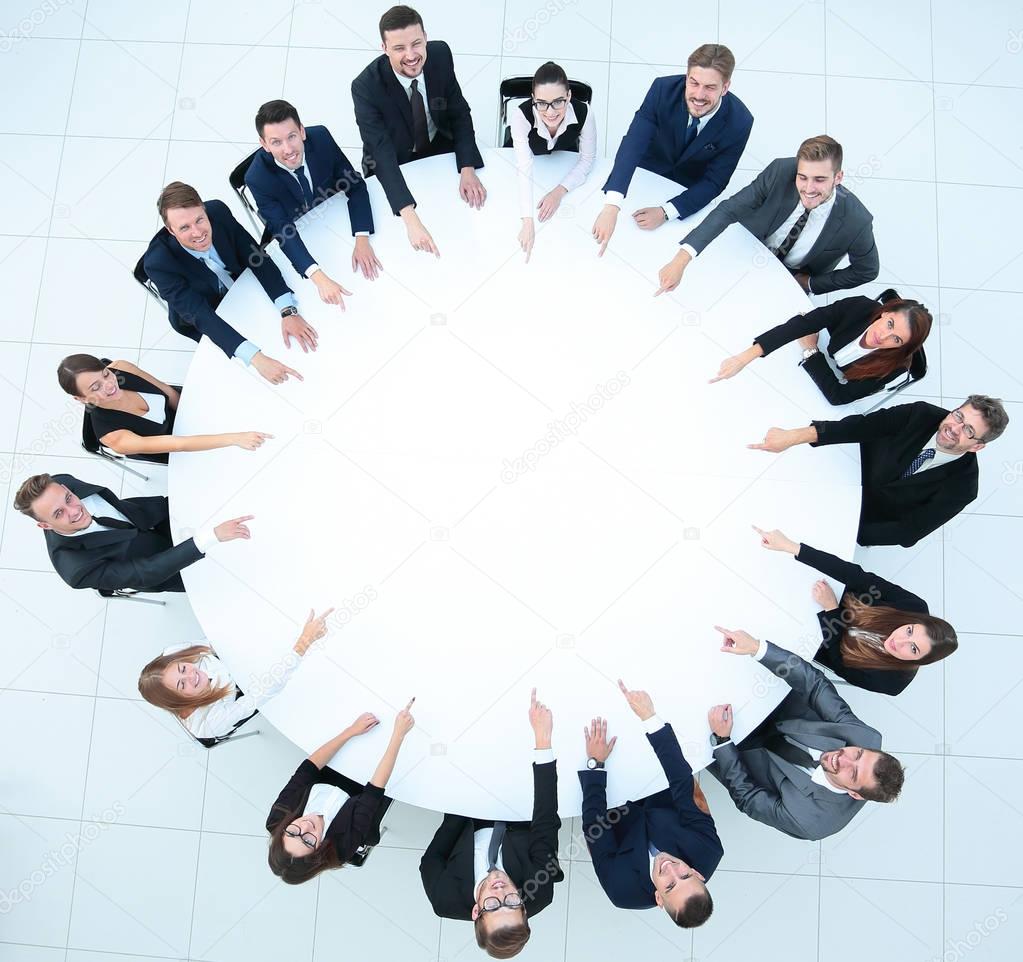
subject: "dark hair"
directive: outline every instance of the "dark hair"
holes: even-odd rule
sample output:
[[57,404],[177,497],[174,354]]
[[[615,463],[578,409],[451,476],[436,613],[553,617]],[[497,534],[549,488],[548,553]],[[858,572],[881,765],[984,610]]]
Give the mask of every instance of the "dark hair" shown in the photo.
[[182,182],[174,181],[165,186],[158,198],[158,212],[166,225],[166,211],[173,209],[198,207],[203,206],[201,197],[195,188]]
[[568,90],[570,89],[567,75],[564,69],[559,65],[552,61],[548,61],[540,66],[535,73],[532,82],[532,89],[535,93],[536,88],[541,85],[550,83],[562,85]]
[[275,806],[271,816],[280,818],[271,831],[268,855],[268,863],[273,874],[288,884],[300,884],[313,878],[321,872],[342,867],[345,863],[341,861],[334,843],[326,838],[322,839],[320,845],[304,857],[295,857],[285,850],[283,841],[285,829],[295,820],[303,815],[304,803],[303,807],[295,810],[282,810]]
[[425,28],[420,14],[414,9],[405,5],[398,5],[390,8],[383,14],[379,22],[379,31],[382,42],[386,42],[385,35],[387,31],[404,29],[416,25],[423,27],[425,34]]
[[486,951],[489,956],[496,959],[508,959],[518,955],[530,938],[531,932],[524,906],[522,921],[496,928],[491,933],[488,926],[483,924],[483,920],[487,917],[487,913],[480,913],[474,923],[474,930],[478,946]]
[[[842,600],[842,607],[849,617],[840,641],[842,663],[852,668],[882,670],[907,670],[942,660],[958,649],[956,630],[946,621],[929,614],[910,612],[886,606],[874,606],[864,602],[851,593],[846,593]],[[920,659],[910,662],[897,658],[885,649],[858,635],[848,629],[864,629],[885,638],[905,624],[921,624],[931,644],[931,651]]]
[[77,376],[81,373],[87,373],[102,372],[108,365],[101,359],[89,354],[73,354],[64,358],[58,365],[57,374],[59,386],[69,395],[80,398],[80,392],[77,386]]
[[303,127],[296,108],[290,103],[284,100],[273,100],[263,104],[258,110],[255,119],[255,125],[259,138],[263,138],[264,129],[267,124],[281,123],[289,119],[293,120],[298,126]]
[[830,160],[832,164],[832,169],[836,172],[841,170],[843,161],[843,151],[841,145],[828,135],[818,135],[807,139],[801,144],[797,152],[797,160],[803,160],[814,162]]
[[884,803],[894,802],[898,798],[904,783],[904,770],[899,760],[884,751],[878,751],[879,757],[874,767],[875,786],[859,789],[858,794],[867,800]]
[[694,67],[713,69],[720,73],[725,83],[729,82],[735,66],[735,59],[733,54],[727,46],[707,43],[700,46],[690,54],[687,63],[687,73]]
[[985,443],[995,440],[1003,434],[1009,423],[1009,418],[1000,399],[996,399],[984,395],[970,394],[964,403],[971,406],[981,414],[987,426],[987,431],[981,441]]
[[913,356],[919,351],[930,332],[933,319],[929,310],[915,300],[898,298],[876,305],[868,323],[873,324],[884,312],[898,312],[903,314],[909,326],[910,336],[905,343],[895,348],[873,351],[851,364],[843,373],[846,379],[851,381],[887,377],[897,370],[907,370],[910,366]]
[[21,484],[15,496],[13,507],[21,513],[38,520],[32,510],[32,505],[55,480],[48,474],[44,473],[30,477]]
[[704,924],[713,912],[713,901],[708,889],[704,885],[702,890],[690,896],[676,914],[672,916],[674,922],[681,928],[693,928]]

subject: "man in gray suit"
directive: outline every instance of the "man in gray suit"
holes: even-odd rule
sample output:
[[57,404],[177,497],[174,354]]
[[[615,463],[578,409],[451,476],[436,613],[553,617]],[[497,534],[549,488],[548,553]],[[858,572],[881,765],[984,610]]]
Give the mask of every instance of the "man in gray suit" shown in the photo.
[[[751,184],[723,202],[683,239],[679,252],[659,273],[660,287],[656,294],[676,289],[688,264],[730,224],[739,223],[768,247],[808,293],[821,294],[855,287],[876,279],[879,271],[879,258],[872,230],[872,215],[857,198],[842,185],[842,147],[833,138],[823,135],[804,140],[795,157],[775,159]],[[850,265],[840,270],[834,269],[844,255],[849,255]]]
[[751,637],[748,633],[717,628],[724,636],[722,651],[753,656],[793,689],[781,704],[738,748],[731,739],[733,715],[730,705],[717,705],[709,713],[714,761],[708,770],[725,786],[740,811],[797,839],[818,840],[840,831],[867,801],[892,802],[899,796],[905,775],[899,761],[881,750],[881,734],[857,718],[822,672],[799,656]]

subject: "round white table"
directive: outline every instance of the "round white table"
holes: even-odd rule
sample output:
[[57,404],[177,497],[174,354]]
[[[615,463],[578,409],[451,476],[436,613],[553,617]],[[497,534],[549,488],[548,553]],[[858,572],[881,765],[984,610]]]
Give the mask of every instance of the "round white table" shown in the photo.
[[[707,707],[732,702],[738,737],[755,727],[788,690],[751,659],[721,654],[714,624],[743,628],[810,657],[820,641],[809,590],[815,574],[789,557],[764,551],[750,526],[780,527],[792,537],[848,557],[853,551],[859,504],[859,462],[852,448],[794,449],[780,456],[745,449],[772,425],[796,426],[830,410],[798,365],[795,344],[722,384],[708,385],[722,358],[747,346],[756,333],[808,307],[808,301],[781,265],[741,227],[732,227],[692,264],[675,294],[653,298],[657,276],[688,224],[642,232],[631,221],[632,208],[661,203],[675,186],[639,169],[606,256],[598,260],[590,232],[610,162],[602,161],[538,234],[529,265],[518,249],[517,188],[511,151],[490,150],[480,176],[490,194],[482,212],[462,204],[450,154],[402,168],[442,258],[412,251],[375,178],[368,181],[377,228],[373,243],[386,271],[372,284],[350,271],[352,240],[344,197],[334,198],[299,222],[304,241],[326,271],[354,292],[344,312],[321,303],[311,282],[298,278],[274,244],[271,251],[321,340],[315,355],[282,348],[278,315],[250,273],[235,283],[219,310],[240,331],[306,377],[274,388],[203,340],[192,361],[176,425],[182,434],[261,429],[277,436],[255,454],[237,449],[170,456],[171,521],[179,538],[203,522],[253,513],[252,541],[221,544],[183,573],[192,607],[211,642],[245,691],[259,686],[282,665],[310,607],[337,606],[333,630],[262,713],[303,750],[312,751],[367,709],[382,718],[378,729],[347,744],[333,764],[355,779],[368,780],[390,734],[394,712],[415,694],[416,727],[405,742],[387,794],[432,809],[492,818],[528,819],[532,806],[530,688],[553,709],[561,816],[579,814],[584,723],[602,714],[619,741],[608,763],[608,803],[646,796],[667,784],[639,723],[616,688],[616,678],[649,691],[660,716],[671,722],[695,770],[709,764]],[[536,181],[552,186],[575,157],[564,154],[536,160]]]

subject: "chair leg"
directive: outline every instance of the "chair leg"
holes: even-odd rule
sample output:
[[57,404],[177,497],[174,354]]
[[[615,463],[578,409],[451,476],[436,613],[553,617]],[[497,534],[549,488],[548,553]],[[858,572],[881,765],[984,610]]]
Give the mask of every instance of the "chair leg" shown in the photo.
[[110,455],[106,453],[101,449],[97,454],[98,457],[118,465],[121,469],[145,481],[149,481],[149,476],[144,474],[137,470],[127,466],[124,462],[124,458]]
[[258,735],[262,732],[258,729],[238,734],[230,735],[222,739],[212,746],[213,749],[226,742],[230,741],[232,742],[257,735]]
[[113,597],[122,599],[138,603],[143,603],[152,605],[165,606],[167,602],[157,599],[142,598],[134,594],[115,594]]

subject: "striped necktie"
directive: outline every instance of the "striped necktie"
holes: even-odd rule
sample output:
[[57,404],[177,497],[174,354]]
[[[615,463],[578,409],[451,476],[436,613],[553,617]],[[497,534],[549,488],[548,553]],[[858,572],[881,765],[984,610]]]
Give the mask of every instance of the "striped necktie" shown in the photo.
[[803,230],[807,222],[810,213],[810,209],[804,208],[802,215],[797,219],[774,253],[782,262],[789,253]]

